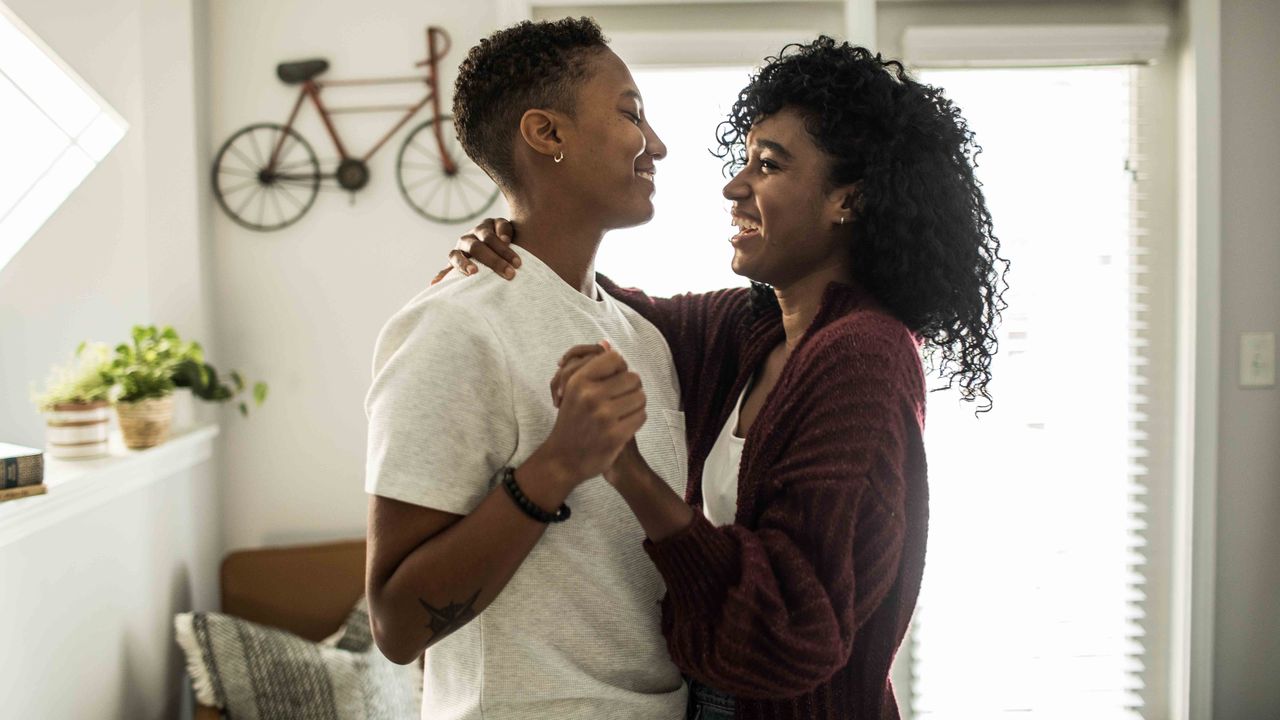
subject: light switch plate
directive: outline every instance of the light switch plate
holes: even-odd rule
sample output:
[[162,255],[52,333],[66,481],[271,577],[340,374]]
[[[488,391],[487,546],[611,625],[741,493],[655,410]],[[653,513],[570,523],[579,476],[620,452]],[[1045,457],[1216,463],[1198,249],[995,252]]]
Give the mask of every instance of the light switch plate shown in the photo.
[[1275,386],[1275,334],[1271,332],[1241,333],[1240,352],[1240,386],[1245,388],[1270,387]]

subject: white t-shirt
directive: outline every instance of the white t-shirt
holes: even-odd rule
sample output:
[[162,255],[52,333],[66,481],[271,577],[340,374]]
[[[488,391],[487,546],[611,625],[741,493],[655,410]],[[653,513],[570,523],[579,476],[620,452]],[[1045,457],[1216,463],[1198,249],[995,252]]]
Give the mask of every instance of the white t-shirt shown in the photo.
[[[366,407],[369,423],[366,492],[461,515],[471,512],[496,485],[501,468],[520,465],[551,433],[557,414],[548,389],[559,359],[570,346],[608,339],[641,377],[647,399],[647,421],[637,435],[638,448],[653,469],[683,498],[687,475],[685,431],[672,355],[656,327],[603,291],[595,301],[572,288],[530,252],[517,248],[523,265],[512,282],[486,270],[469,277],[455,273],[419,294],[387,322],[378,339]],[[582,483],[566,500],[573,514],[567,522],[551,525],[500,595],[478,617],[427,651],[422,718],[434,720],[582,719],[683,719],[688,691],[670,658],[660,628],[660,604],[666,586],[641,546],[645,534],[624,500],[601,476]]]
[[745,386],[729,418],[723,427],[710,453],[704,463],[703,480],[704,514],[713,525],[718,527],[735,523],[737,507],[739,470],[745,439],[736,435],[741,407],[747,391]]

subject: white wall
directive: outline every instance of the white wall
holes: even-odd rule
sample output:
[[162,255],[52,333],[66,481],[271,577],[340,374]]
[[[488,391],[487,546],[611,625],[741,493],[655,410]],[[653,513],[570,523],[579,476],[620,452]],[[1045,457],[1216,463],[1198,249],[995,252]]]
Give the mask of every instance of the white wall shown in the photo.
[[[350,202],[347,193],[322,192],[311,211],[294,225],[274,233],[256,233],[236,225],[218,209],[214,216],[214,292],[222,356],[249,376],[268,380],[272,396],[246,421],[227,421],[223,480],[228,505],[224,519],[228,548],[364,536],[367,501],[363,489],[366,428],[363,399],[369,385],[373,347],[379,327],[440,269],[461,228],[432,223],[415,214],[400,196],[393,170],[403,131],[371,160],[371,182]],[[495,28],[496,14],[492,1],[458,3],[387,0],[374,3],[220,0],[210,5],[211,109],[211,152],[238,129],[256,121],[284,122],[298,88],[283,85],[274,75],[277,62],[316,56],[330,60],[330,78],[389,77],[415,74],[413,63],[425,58],[425,25],[441,25],[453,36],[453,49],[442,62],[443,108],[450,107],[456,68],[468,49]],[[344,142],[363,153],[393,122],[394,115],[342,115],[337,120]],[[322,161],[337,155],[311,107],[305,107],[298,126]],[[387,92],[331,88],[324,97],[331,106],[362,104]],[[418,92],[409,85],[388,91],[406,99]],[[213,158],[201,158],[203,173]]]
[[[209,235],[201,226],[203,198],[196,154],[197,99],[203,92],[195,42],[199,7],[170,0],[5,0],[11,9],[126,119],[131,128],[117,147],[0,273],[0,440],[43,446],[43,422],[28,400],[29,383],[43,382],[50,364],[62,361],[83,340],[126,341],[133,323],[169,323],[205,344],[216,359],[205,263]],[[5,547],[0,556],[0,601],[7,609],[0,617],[0,716],[32,718],[174,718],[183,699],[183,672],[171,628],[173,613],[215,606],[217,564],[222,551],[216,462],[208,462],[169,480],[138,491]]]
[[1214,717],[1224,720],[1280,717],[1280,573],[1275,555],[1280,545],[1280,390],[1239,388],[1239,333],[1251,331],[1280,332],[1280,139],[1280,43],[1280,4],[1265,0],[1221,0],[1222,193],[1221,314],[1217,570]]
[[182,653],[173,638],[173,615],[182,611],[216,609],[218,564],[222,554],[217,542],[218,518],[207,509],[218,501],[214,465],[207,463],[133,492],[3,547],[0,553],[0,603],[7,609],[0,616],[0,696],[3,700],[2,718],[45,720],[79,719],[160,720],[180,717],[179,710],[191,702]]
[[[780,3],[750,2],[727,4],[722,2],[702,3],[601,3],[597,6],[569,3],[541,6],[533,9],[532,16],[536,19],[554,20],[567,16],[591,16],[597,20],[607,36],[615,32],[672,32],[765,31],[796,32],[792,40],[799,41],[810,40],[817,31],[838,37],[845,32],[844,5],[838,2],[784,2]],[[781,50],[780,46],[770,52]]]

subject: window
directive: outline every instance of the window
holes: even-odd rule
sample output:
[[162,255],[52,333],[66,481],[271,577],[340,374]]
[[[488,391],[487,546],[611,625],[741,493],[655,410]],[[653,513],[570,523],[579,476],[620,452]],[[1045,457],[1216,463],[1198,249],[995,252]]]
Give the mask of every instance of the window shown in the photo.
[[0,174],[0,268],[4,267],[126,133],[127,124],[4,6],[0,4],[0,117],[0,157],[6,158],[4,172]]
[[930,395],[926,441],[930,467],[931,521],[924,584],[912,627],[910,701],[911,717],[945,720],[1016,718],[1142,718],[1145,595],[1143,421],[1145,383],[1140,362],[1142,269],[1135,259],[1132,81],[1139,71],[1125,67],[1003,70],[940,70],[921,73],[923,81],[942,87],[962,111],[983,148],[978,170],[1005,254],[1012,264],[999,352],[992,365],[994,410],[979,418],[950,391]]
[[734,232],[729,223],[728,202],[723,197],[722,161],[709,153],[716,145],[715,127],[724,119],[749,75],[749,68],[633,69],[633,75],[644,98],[644,109],[652,127],[667,147],[667,157],[657,163],[654,219],[645,225],[611,233],[598,252],[597,269],[623,286],[635,286],[659,296],[747,285],[746,279],[733,273],[729,265],[733,250],[728,241]]

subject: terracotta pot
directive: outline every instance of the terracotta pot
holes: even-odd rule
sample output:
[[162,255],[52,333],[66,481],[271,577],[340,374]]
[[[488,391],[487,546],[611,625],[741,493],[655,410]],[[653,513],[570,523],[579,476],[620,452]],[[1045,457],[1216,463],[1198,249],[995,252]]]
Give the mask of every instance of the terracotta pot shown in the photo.
[[129,449],[141,449],[159,445],[168,439],[171,431],[173,414],[173,395],[168,395],[161,398],[152,398],[135,402],[118,402],[116,408],[124,443]]
[[46,422],[46,453],[50,458],[65,459],[87,459],[107,455],[110,412],[109,404],[106,400],[89,403],[68,403],[54,405],[52,409],[45,412]]

